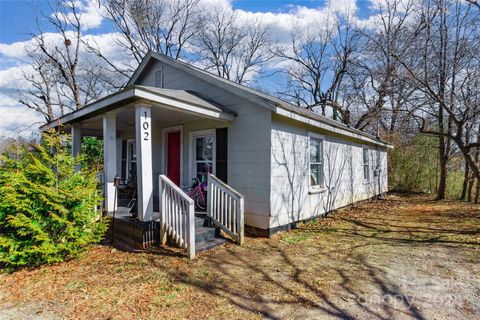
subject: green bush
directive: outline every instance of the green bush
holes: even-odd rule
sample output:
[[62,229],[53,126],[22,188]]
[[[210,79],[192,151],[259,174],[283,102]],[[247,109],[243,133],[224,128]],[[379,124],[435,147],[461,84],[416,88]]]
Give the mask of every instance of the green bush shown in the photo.
[[[433,136],[422,134],[409,135],[401,133],[397,133],[384,137],[396,147],[388,151],[389,181],[390,190],[394,191],[411,193],[414,192],[433,194],[437,192],[438,177],[439,173],[438,160],[438,139]],[[463,159],[458,157],[451,157],[448,166],[446,194],[447,198],[458,199],[461,193],[464,173],[462,169],[463,165]]]
[[101,200],[97,190],[96,171],[83,169],[76,171],[82,159],[72,157],[62,136],[52,132],[43,135],[41,144],[14,145],[1,156],[0,175],[0,267],[11,270],[21,267],[54,263],[75,257],[89,244],[100,241],[106,229],[106,224],[100,219],[94,208]]
[[391,189],[395,191],[406,192],[420,192],[431,193],[435,192],[437,179],[437,169],[438,149],[436,149],[438,143],[436,138],[431,136],[419,134],[411,137],[401,134],[397,134],[387,137],[396,147],[388,151],[389,177],[389,184]]
[[103,166],[103,140],[95,137],[85,136],[82,140],[82,148],[81,152],[83,156],[83,161],[82,165],[88,168],[95,169],[93,170],[101,171]]

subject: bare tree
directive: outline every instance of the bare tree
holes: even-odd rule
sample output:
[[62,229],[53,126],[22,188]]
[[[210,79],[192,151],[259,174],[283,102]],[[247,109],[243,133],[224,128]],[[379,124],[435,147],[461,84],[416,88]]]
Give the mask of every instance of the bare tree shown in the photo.
[[327,105],[333,108],[334,112],[339,112],[344,122],[349,123],[350,119],[349,110],[341,103],[342,91],[342,85],[356,53],[359,41],[358,35],[353,24],[346,18],[338,16],[334,20],[334,24],[326,23],[327,26],[307,26],[297,25],[293,27],[290,38],[291,42],[287,45],[277,45],[274,52],[277,57],[286,62],[287,68],[283,71],[287,77],[286,89],[278,93],[298,105],[311,109],[320,108],[322,115],[326,115]]
[[[425,105],[431,107],[422,111],[436,118],[438,122],[434,126],[417,112],[413,114],[419,122],[421,132],[432,134],[439,137],[440,165],[441,171],[438,198],[445,197],[446,163],[450,147],[450,141],[453,141],[464,157],[476,179],[480,178],[480,169],[472,153],[473,149],[478,147],[478,143],[467,142],[465,127],[472,121],[478,121],[480,110],[479,105],[468,98],[468,92],[479,89],[470,87],[473,82],[478,76],[479,67],[478,60],[479,49],[478,36],[478,29],[475,15],[471,13],[471,8],[462,1],[445,0],[425,1],[421,5],[416,25],[411,29],[416,31],[412,35],[405,54],[395,56],[408,73],[411,82],[429,102]],[[406,58],[416,56],[416,60]]]
[[47,39],[37,18],[38,34],[32,34],[32,38],[34,43],[33,50],[41,54],[58,75],[57,81],[61,82],[63,86],[58,86],[57,89],[62,91],[62,94],[68,97],[72,105],[65,106],[74,110],[79,109],[82,105],[80,90],[78,82],[78,66],[81,35],[81,12],[77,9],[75,1],[68,1],[64,2],[58,1],[51,7],[52,14],[41,14],[49,25],[54,28],[61,41],[54,42],[54,39]]
[[197,51],[201,61],[205,66],[206,70],[211,71],[224,78],[241,84],[249,82],[253,76],[259,73],[262,67],[271,57],[269,49],[268,28],[259,20],[246,22],[240,20],[237,12],[229,9],[217,9],[206,13],[202,18],[205,22],[197,37]]
[[49,13],[39,13],[36,22],[37,30],[31,34],[32,38],[31,44],[25,48],[30,69],[24,72],[24,78],[28,84],[28,88],[23,88],[18,91],[19,102],[27,107],[40,113],[44,118],[48,122],[68,112],[80,109],[85,105],[96,99],[110,89],[99,78],[103,68],[95,61],[89,58],[82,45],[82,13],[75,0],[61,1],[49,2]]
[[401,49],[404,42],[408,41],[407,26],[413,7],[413,1],[405,1],[396,0],[392,1],[385,1],[379,9],[380,13],[376,16],[376,20],[373,28],[358,30],[362,35],[362,45],[360,49],[361,54],[354,60],[348,73],[349,79],[347,86],[352,92],[345,97],[354,106],[359,106],[360,110],[356,112],[352,126],[364,130],[376,123],[385,131],[392,132],[397,128],[397,123],[404,114],[402,110],[408,102],[415,90],[405,80],[404,70],[394,57]]
[[479,10],[480,8],[480,2],[477,0],[465,0],[472,5],[476,6]]
[[33,52],[29,52],[30,64],[33,70],[32,74],[23,73],[23,77],[27,81],[29,88],[26,92],[24,91],[18,90],[19,102],[26,107],[35,111],[43,116],[46,122],[51,122],[56,118],[57,114],[56,110],[58,106],[54,101],[58,101],[54,96],[57,91],[55,90],[57,78],[54,70],[48,62],[48,60],[43,59]]
[[202,29],[201,10],[198,4],[200,0],[98,0],[99,7],[104,9],[107,18],[118,33],[117,45],[131,58],[129,63],[116,64],[107,56],[102,51],[99,45],[92,40],[84,42],[90,51],[104,61],[106,67],[111,71],[123,76],[126,81],[149,51],[159,52],[175,59],[186,58],[183,52],[189,41]]

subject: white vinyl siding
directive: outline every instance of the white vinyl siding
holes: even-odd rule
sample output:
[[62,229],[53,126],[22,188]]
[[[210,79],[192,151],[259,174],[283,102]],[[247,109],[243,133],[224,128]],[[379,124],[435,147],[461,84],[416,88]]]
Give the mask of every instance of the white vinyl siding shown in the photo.
[[163,88],[163,69],[161,68],[156,70],[155,69],[154,76],[154,86],[158,88]]
[[[273,228],[294,222],[308,219],[342,207],[352,203],[370,198],[379,192],[386,192],[387,188],[386,166],[387,160],[387,153],[385,148],[380,149],[382,169],[380,179],[372,179],[373,173],[369,173],[372,178],[369,183],[363,183],[363,147],[367,148],[370,163],[372,163],[372,156],[375,149],[358,143],[331,136],[324,132],[312,132],[300,124],[298,126],[279,116],[274,116],[272,120],[272,142],[271,215],[269,225]],[[312,164],[310,151],[311,141],[316,138],[322,140],[323,187],[315,189],[311,187],[311,177],[310,173]],[[368,164],[371,171],[373,164]]]
[[[363,183],[362,139],[343,139],[337,134],[296,121],[277,114],[233,93],[216,86],[207,80],[155,60],[147,72],[137,79],[136,84],[151,86],[155,84],[155,71],[162,69],[161,87],[169,89],[180,89],[198,93],[210,100],[236,113],[236,119],[230,123],[205,119],[183,123],[185,136],[190,138],[190,134],[202,130],[228,127],[228,183],[245,196],[245,224],[263,229],[271,228],[313,217],[360,200],[367,199],[375,194],[375,183]],[[312,129],[317,134],[322,135],[322,161],[312,163],[323,168],[323,187],[310,193],[310,135]],[[191,139],[185,139],[183,164],[185,169],[181,183],[186,186],[197,172],[196,168],[193,164],[193,153]],[[386,171],[387,157],[385,148],[381,148],[382,171],[381,190],[386,192],[387,182]],[[156,158],[160,164],[160,151],[154,158],[154,175],[161,173],[160,165],[155,166]],[[162,149],[153,147],[153,151]]]
[[[155,60],[149,70],[137,80],[136,84],[148,86],[154,84],[154,71],[161,68],[163,72],[163,88],[186,90],[199,93],[205,98],[219,105],[224,106],[237,115],[233,123],[228,123],[207,119],[183,123],[184,127],[184,137],[189,137],[190,132],[212,128],[219,128],[228,127],[228,184],[245,196],[245,224],[265,229],[268,228],[270,209],[270,156],[271,142],[270,138],[271,120],[271,110],[255,105],[250,101],[239,97],[206,81],[181,70]],[[183,187],[190,185],[193,172],[191,161],[191,151],[189,140],[185,139],[184,148],[184,172],[181,183]],[[158,155],[156,159],[160,164],[160,159]]]

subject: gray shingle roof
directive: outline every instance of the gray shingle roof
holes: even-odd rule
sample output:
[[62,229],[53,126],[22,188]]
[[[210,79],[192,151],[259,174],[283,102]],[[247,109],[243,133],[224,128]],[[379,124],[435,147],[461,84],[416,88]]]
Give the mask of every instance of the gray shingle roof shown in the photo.
[[153,58],[165,63],[181,69],[227,90],[248,100],[253,100],[266,106],[276,113],[276,108],[280,108],[323,123],[333,127],[339,129],[376,141],[381,144],[386,145],[390,144],[360,130],[346,125],[342,123],[316,113],[308,109],[299,107],[275,97],[229,80],[196,67],[187,63],[153,52],[149,52],[132,76],[126,86],[133,84],[142,72],[143,68],[147,65],[151,58]]
[[158,94],[162,96],[171,98],[176,100],[185,102],[202,107],[213,110],[218,111],[230,112],[223,107],[205,98],[199,96],[198,94],[184,90],[168,89],[149,86],[135,85],[131,87],[135,87]]

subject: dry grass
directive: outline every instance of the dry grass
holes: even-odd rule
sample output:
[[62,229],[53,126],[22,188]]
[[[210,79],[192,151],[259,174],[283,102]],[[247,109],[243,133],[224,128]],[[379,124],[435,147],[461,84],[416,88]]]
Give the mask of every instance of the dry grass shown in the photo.
[[148,319],[167,318],[171,319],[300,318],[472,318],[480,318],[480,211],[478,206],[453,201],[434,202],[422,197],[409,197],[390,195],[386,201],[359,204],[355,207],[340,210],[329,218],[321,219],[302,225],[296,230],[279,234],[270,239],[248,238],[243,247],[230,244],[202,254],[194,262],[178,256],[170,256],[164,251],[137,254],[118,251],[106,246],[94,246],[82,258],[58,265],[0,275],[0,318],[33,313],[38,316],[83,319]]

